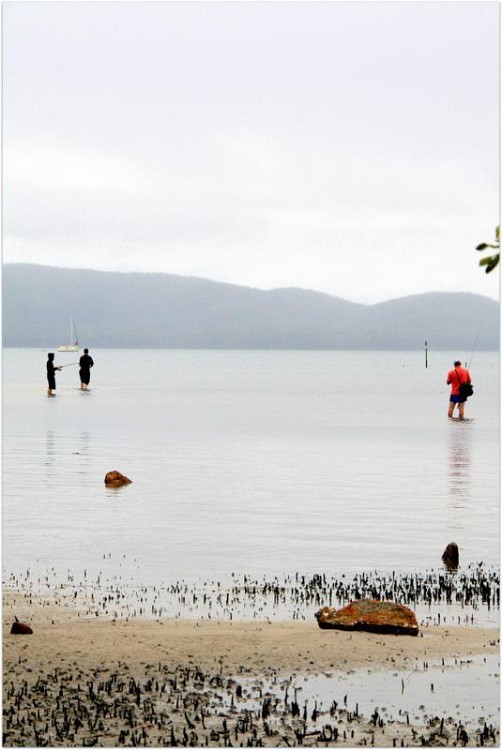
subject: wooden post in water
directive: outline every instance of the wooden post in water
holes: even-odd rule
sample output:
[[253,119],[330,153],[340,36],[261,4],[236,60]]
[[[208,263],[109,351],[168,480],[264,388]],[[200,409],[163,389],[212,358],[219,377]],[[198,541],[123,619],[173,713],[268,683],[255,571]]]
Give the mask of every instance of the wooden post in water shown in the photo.
[[427,345],[427,341],[425,341],[425,366],[427,369],[428,365],[428,354]]

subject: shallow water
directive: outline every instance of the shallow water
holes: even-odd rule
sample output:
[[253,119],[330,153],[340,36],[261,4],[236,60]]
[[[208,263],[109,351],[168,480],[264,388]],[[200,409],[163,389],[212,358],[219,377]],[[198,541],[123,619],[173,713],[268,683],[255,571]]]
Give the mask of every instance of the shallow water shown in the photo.
[[[68,569],[99,575],[106,558],[106,575],[130,582],[158,584],[184,579],[224,577],[233,571],[272,575],[295,571],[339,573],[363,570],[424,570],[438,565],[447,542],[458,543],[462,563],[499,564],[499,410],[498,353],[476,352],[471,367],[476,394],[468,402],[465,422],[447,420],[446,373],[457,353],[430,352],[427,370],[422,352],[323,352],[91,350],[95,363],[89,393],[79,392],[75,354],[56,354],[56,364],[70,364],[57,375],[57,398],[45,396],[45,351],[5,349],[3,353],[3,566],[5,572],[42,571],[53,565],[65,577]],[[118,491],[105,488],[104,473],[117,468],[134,481]]]
[[[37,591],[93,616],[203,617],[257,619],[313,619],[318,607],[329,602],[322,590],[303,585],[303,579],[320,573],[349,585],[362,570],[375,577],[417,575],[433,578],[442,571],[441,554],[450,540],[459,544],[461,565],[455,584],[471,571],[495,571],[493,590],[498,589],[499,537],[499,366],[497,353],[476,352],[471,368],[476,394],[468,401],[466,422],[448,421],[446,373],[458,353],[430,352],[427,370],[421,352],[318,352],[95,350],[90,393],[79,392],[74,354],[56,355],[56,363],[70,365],[57,374],[57,398],[45,397],[45,350],[3,350],[3,586]],[[369,716],[377,709],[386,722],[393,719],[422,724],[434,716],[498,725],[499,658],[474,658],[470,664],[427,667],[417,664],[405,674],[381,670],[292,677],[290,688],[301,706],[328,708],[334,700]],[[490,608],[476,598],[470,604],[420,601],[413,607],[421,624],[498,625],[499,610],[492,597]],[[122,470],[134,483],[118,490],[106,489],[103,479],[110,469]],[[260,594],[263,580],[283,586],[289,592],[278,599]],[[458,586],[463,597],[471,584]]]
[[500,664],[498,656],[488,655],[469,658],[464,660],[452,659],[441,665],[416,664],[405,672],[386,669],[366,669],[345,673],[338,668],[319,676],[293,674],[286,685],[282,684],[280,689],[271,685],[264,688],[283,700],[287,688],[289,700],[296,700],[303,712],[306,706],[309,718],[315,706],[320,710],[328,710],[334,702],[352,712],[356,711],[368,718],[376,712],[386,721],[407,721],[414,726],[426,726],[429,718],[436,716],[448,718],[460,723],[476,717],[482,730],[484,724],[499,726],[499,680]]

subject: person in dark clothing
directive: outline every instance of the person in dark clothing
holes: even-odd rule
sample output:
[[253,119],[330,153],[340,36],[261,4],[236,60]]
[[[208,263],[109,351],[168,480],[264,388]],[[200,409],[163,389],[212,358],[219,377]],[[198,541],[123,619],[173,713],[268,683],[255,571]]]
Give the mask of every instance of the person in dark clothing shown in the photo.
[[48,353],[47,368],[47,377],[48,385],[47,394],[49,397],[55,395],[53,392],[56,388],[55,371],[62,368],[54,365],[54,353]]
[[80,378],[80,389],[86,390],[89,384],[90,380],[90,370],[94,364],[92,357],[90,356],[87,348],[84,348],[84,354],[80,358],[79,362],[80,368],[79,372]]

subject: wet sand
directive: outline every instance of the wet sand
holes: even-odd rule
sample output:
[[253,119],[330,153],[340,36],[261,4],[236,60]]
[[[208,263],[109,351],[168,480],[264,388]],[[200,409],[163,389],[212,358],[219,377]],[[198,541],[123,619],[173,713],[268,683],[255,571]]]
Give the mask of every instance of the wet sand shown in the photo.
[[[123,746],[150,745],[229,746],[365,746],[480,745],[498,744],[498,728],[478,722],[479,716],[453,720],[452,715],[433,716],[419,725],[408,713],[393,721],[376,712],[364,716],[364,707],[351,702],[349,680],[347,694],[322,706],[300,701],[294,687],[300,677],[328,674],[351,674],[360,670],[382,670],[383,679],[390,669],[405,676],[418,667],[462,663],[478,655],[484,657],[499,653],[499,632],[495,629],[425,626],[418,637],[320,630],[314,622],[220,622],[204,620],[148,619],[113,620],[80,616],[75,610],[62,609],[41,598],[30,602],[24,594],[5,593],[3,613],[4,746]],[[33,635],[15,636],[9,633],[14,614],[33,627]]]

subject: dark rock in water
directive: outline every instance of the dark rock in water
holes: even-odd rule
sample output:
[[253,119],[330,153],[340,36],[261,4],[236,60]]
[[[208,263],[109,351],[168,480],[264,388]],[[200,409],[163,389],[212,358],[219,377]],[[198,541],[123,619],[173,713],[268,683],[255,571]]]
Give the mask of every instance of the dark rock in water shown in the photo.
[[442,555],[442,560],[445,565],[448,569],[454,569],[458,568],[459,564],[459,550],[457,544],[451,541],[447,546]]
[[12,624],[10,632],[12,634],[32,634],[33,632],[32,628],[28,625],[20,622],[16,619],[16,621]]
[[113,470],[108,472],[105,476],[105,485],[113,487],[119,487],[131,483],[132,481],[124,475],[117,471]]
[[364,599],[358,601],[354,601],[341,609],[337,610],[326,606],[314,614],[321,629],[359,630],[381,633],[418,636],[419,629],[415,613],[407,607],[393,602]]

